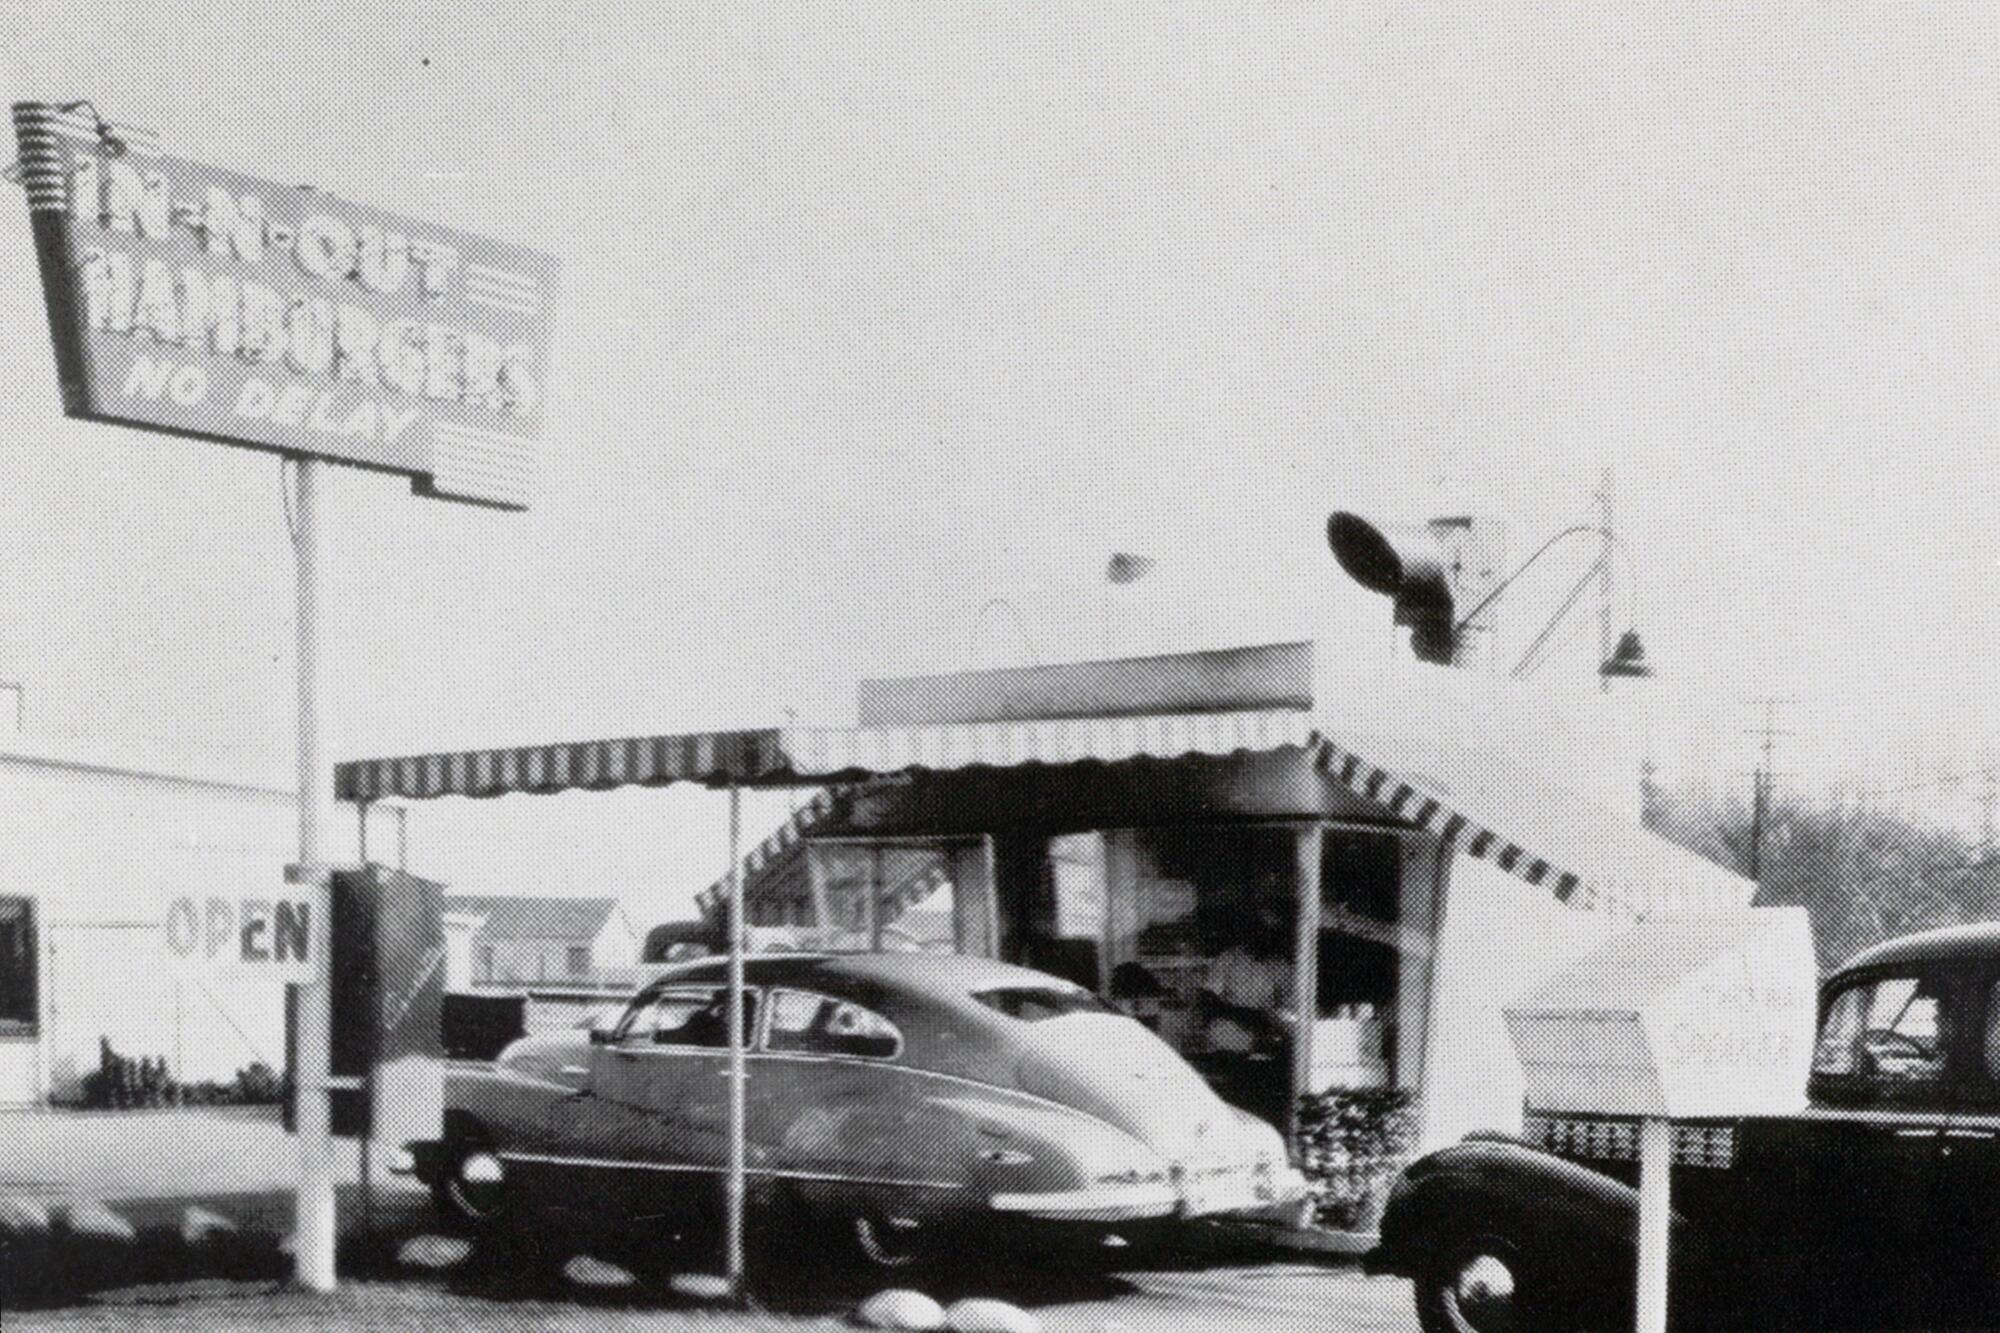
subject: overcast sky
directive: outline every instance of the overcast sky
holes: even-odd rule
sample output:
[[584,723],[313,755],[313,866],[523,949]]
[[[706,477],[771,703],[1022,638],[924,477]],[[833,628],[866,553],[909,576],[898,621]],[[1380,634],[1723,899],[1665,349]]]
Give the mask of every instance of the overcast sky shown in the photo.
[[[2000,328],[2000,12],[1987,5],[891,5],[187,5],[0,1],[0,67],[10,98],[92,99],[105,115],[156,127],[169,150],[546,249],[564,266],[542,491],[526,516],[414,500],[393,480],[343,472],[329,486],[330,748],[340,756],[844,716],[856,675],[1276,637],[1301,605],[1328,611],[1362,652],[1386,642],[1387,605],[1342,585],[1322,540],[1331,507],[1405,518],[1470,507],[1507,520],[1516,556],[1590,511],[1600,471],[1614,470],[1619,528],[1638,572],[1617,594],[1659,667],[1655,727],[1674,766],[1740,769],[1753,696],[1790,695],[1786,765],[1808,777],[1974,763],[2000,728],[1996,429]],[[275,459],[61,419],[24,206],[0,233],[0,677],[25,681],[31,730],[226,752],[282,774],[290,749],[291,589]],[[722,869],[716,797],[651,793],[419,811],[419,863],[472,890],[618,891],[656,917]],[[1517,654],[1590,560],[1582,544],[1501,606]],[[1107,611],[1101,568],[1119,548],[1158,557],[1156,573]],[[1544,675],[1587,672],[1596,626],[1585,614]]]

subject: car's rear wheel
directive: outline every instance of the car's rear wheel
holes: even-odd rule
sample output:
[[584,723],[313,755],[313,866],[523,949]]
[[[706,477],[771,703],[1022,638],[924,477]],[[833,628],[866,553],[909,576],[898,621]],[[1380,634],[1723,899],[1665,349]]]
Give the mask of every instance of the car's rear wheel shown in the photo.
[[1557,1294],[1511,1243],[1496,1237],[1479,1235],[1442,1250],[1439,1260],[1415,1281],[1415,1296],[1418,1319],[1425,1333],[1553,1333],[1576,1326],[1573,1320],[1562,1318]]

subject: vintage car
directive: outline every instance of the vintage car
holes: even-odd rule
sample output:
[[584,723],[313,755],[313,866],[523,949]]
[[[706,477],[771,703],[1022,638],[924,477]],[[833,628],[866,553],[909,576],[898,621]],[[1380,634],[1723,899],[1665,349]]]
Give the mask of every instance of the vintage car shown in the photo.
[[[838,1237],[861,1258],[896,1265],[969,1228],[1118,1229],[1157,1220],[1265,1210],[1303,1197],[1304,1186],[1274,1128],[1226,1105],[1164,1042],[1081,987],[1038,972],[973,958],[914,954],[767,954],[746,959],[747,1166],[752,1216],[806,1221],[814,1238]],[[444,1139],[411,1146],[416,1169],[447,1213],[476,1228],[557,1215],[623,1225],[713,1226],[727,1160],[728,1064],[726,960],[708,959],[673,968],[645,986],[608,1026],[518,1040],[489,1067],[456,1066],[448,1080]]]
[[[1669,1295],[1677,1326],[1717,1328],[2000,1328],[2000,923],[1944,929],[1882,944],[1855,957],[1824,980],[1806,1110],[1795,1115],[1675,1124]],[[1631,1121],[1533,1114],[1519,1137],[1480,1134],[1410,1164],[1392,1191],[1367,1267],[1412,1278],[1420,1321],[1427,1332],[1631,1327],[1637,1128]]]

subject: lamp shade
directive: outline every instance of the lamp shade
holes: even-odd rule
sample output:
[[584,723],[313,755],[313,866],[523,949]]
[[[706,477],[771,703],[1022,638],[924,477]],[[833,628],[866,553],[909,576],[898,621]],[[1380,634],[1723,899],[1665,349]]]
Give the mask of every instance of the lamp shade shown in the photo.
[[1621,677],[1640,678],[1651,677],[1654,673],[1646,659],[1643,645],[1637,631],[1628,629],[1621,636],[1610,657],[1600,665],[1599,674],[1603,677]]

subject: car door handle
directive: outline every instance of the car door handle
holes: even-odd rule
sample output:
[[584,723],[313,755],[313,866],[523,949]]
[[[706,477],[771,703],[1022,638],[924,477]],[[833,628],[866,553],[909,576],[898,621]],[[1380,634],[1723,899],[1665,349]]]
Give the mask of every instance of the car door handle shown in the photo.
[[564,1075],[579,1076],[588,1074],[588,1066],[576,1065],[565,1065],[560,1067],[559,1072]]

